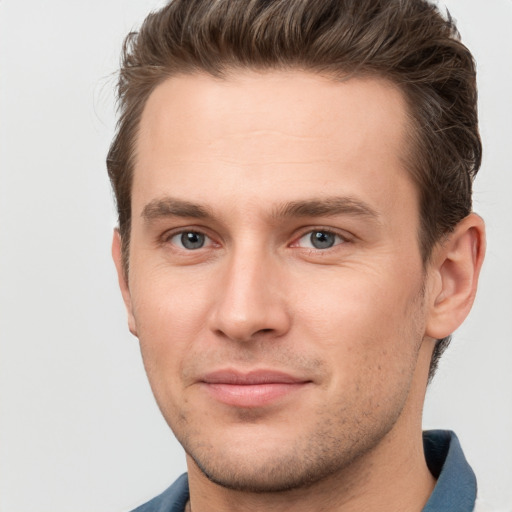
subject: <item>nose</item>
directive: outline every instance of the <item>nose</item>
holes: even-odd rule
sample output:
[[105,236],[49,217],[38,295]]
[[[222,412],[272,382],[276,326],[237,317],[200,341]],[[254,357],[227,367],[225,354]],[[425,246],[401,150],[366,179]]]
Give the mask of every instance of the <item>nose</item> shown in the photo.
[[239,251],[231,256],[226,262],[222,272],[219,276],[219,288],[216,295],[217,299],[212,309],[210,320],[210,328],[218,335],[240,343],[265,338],[274,338],[282,336],[289,330],[291,322],[291,316],[288,309],[286,288],[279,263],[270,256],[261,253],[257,254],[252,251]]

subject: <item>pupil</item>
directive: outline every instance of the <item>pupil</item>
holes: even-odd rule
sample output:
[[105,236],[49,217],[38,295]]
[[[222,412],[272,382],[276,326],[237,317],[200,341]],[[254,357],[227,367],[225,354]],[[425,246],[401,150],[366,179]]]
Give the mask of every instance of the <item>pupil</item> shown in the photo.
[[311,242],[314,247],[318,249],[322,249],[329,248],[333,246],[335,241],[335,235],[331,233],[318,231],[320,232],[315,232],[311,234]]
[[201,248],[204,244],[205,238],[202,234],[194,232],[188,232],[181,235],[181,241],[184,247],[192,250]]

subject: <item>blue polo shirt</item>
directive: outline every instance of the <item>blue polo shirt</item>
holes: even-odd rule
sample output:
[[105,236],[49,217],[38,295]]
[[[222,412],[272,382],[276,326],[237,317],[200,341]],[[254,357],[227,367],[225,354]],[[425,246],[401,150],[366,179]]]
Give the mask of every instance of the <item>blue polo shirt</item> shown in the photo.
[[[457,436],[452,431],[435,430],[423,432],[423,439],[425,456],[429,470],[437,480],[435,488],[422,512],[473,512],[475,505],[477,487],[475,476],[463,453]],[[131,512],[183,512],[189,497],[188,479],[187,474],[183,474],[163,493],[145,504]]]

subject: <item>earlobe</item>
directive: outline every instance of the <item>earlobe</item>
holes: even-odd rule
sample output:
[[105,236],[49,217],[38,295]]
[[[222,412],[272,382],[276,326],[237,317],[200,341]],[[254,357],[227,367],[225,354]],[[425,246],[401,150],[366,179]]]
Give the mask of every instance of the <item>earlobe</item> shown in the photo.
[[432,257],[429,273],[432,284],[426,335],[436,339],[441,339],[453,333],[465,319],[471,309],[477,289],[478,279],[485,252],[485,228],[483,220],[477,215],[472,213],[460,222],[448,238],[435,248]]
[[135,319],[133,313],[132,301],[128,283],[128,280],[123,263],[121,234],[118,229],[114,229],[112,245],[112,255],[117,272],[119,285],[128,315],[128,324],[130,332],[137,337],[137,333]]

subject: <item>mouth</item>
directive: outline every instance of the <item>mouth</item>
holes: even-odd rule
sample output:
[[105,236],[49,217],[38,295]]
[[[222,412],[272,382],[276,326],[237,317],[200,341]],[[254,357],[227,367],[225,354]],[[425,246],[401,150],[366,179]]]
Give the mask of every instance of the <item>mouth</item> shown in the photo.
[[296,377],[282,372],[265,370],[258,370],[244,373],[233,370],[220,370],[208,374],[201,378],[200,383],[213,399],[230,406],[248,408],[261,407],[281,401],[302,390],[310,384],[311,380]]

